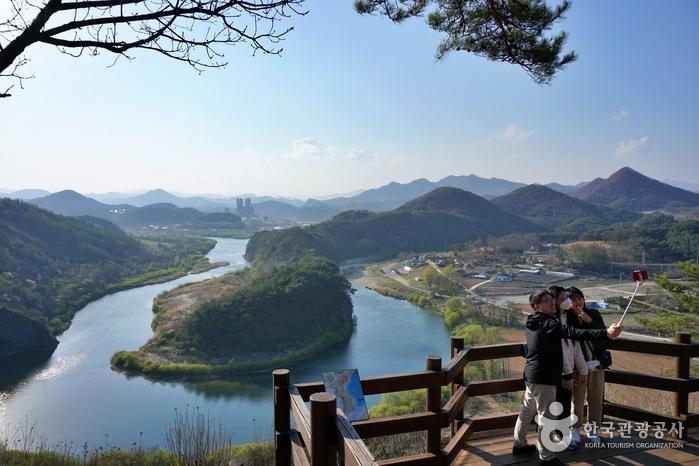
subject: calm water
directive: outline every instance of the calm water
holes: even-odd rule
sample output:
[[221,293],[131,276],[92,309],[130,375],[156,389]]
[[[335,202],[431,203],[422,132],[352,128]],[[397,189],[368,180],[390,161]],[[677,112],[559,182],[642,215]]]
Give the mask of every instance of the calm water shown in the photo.
[[[140,377],[128,378],[109,369],[110,356],[117,350],[138,348],[151,336],[152,300],[159,293],[181,284],[203,280],[246,266],[243,256],[246,240],[220,239],[208,256],[211,261],[229,260],[229,266],[196,275],[191,275],[166,283],[119,292],[90,303],[77,314],[70,329],[61,336],[58,348],[49,360],[31,370],[6,371],[0,375],[0,438],[10,435],[22,426],[35,424],[42,437],[52,442],[71,441],[80,444],[87,441],[91,446],[110,445],[128,449],[133,442],[142,441],[143,447],[164,446],[164,431],[173,418],[175,411],[195,407],[226,424],[236,444],[270,436],[272,420],[271,374],[266,373],[199,383],[153,382]],[[358,289],[353,298],[358,325],[349,342],[303,363],[290,367],[295,382],[319,380],[323,371],[346,368],[358,368],[361,376],[366,376],[423,370],[426,354],[440,354],[445,362],[449,348],[449,335],[441,319],[408,303],[387,298],[365,289]],[[375,404],[379,397],[369,397],[369,405]]]

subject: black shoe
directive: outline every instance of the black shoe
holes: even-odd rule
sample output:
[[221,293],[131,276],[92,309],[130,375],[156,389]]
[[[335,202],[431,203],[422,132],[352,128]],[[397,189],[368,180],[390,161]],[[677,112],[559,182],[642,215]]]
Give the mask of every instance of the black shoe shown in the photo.
[[550,460],[541,460],[540,458],[539,462],[541,465],[556,466],[565,466],[565,463],[564,463],[557,458],[554,458]]
[[516,456],[523,455],[531,454],[537,450],[537,447],[534,445],[526,445],[521,447],[517,446],[513,446],[512,449],[512,454]]

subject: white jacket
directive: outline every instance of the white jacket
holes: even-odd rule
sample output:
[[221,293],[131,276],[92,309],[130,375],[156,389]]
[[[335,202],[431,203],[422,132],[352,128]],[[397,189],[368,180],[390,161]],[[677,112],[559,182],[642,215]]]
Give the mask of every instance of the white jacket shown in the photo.
[[[563,375],[567,375],[571,374],[575,371],[582,375],[588,374],[588,367],[586,362],[579,342],[575,340],[561,339],[563,358]],[[563,325],[566,325],[566,316],[564,311],[560,316],[560,320]]]

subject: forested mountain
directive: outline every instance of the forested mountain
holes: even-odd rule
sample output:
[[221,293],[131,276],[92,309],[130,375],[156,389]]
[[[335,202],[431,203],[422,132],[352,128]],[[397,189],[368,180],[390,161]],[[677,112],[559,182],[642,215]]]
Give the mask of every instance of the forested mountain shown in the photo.
[[628,167],[624,167],[605,179],[598,178],[572,193],[572,196],[591,203],[637,211],[644,211],[677,207],[695,206],[699,205],[699,194],[672,186],[646,176]]
[[494,204],[511,213],[528,219],[541,225],[550,230],[555,230],[562,233],[571,233],[580,234],[590,229],[622,222],[638,220],[642,215],[633,212],[594,205],[569,196],[542,185],[532,184],[492,200]]
[[210,240],[184,239],[175,241],[144,244],[127,235],[117,227],[103,219],[89,218],[74,218],[57,215],[24,202],[0,198],[0,307],[50,325],[54,331],[61,331],[67,327],[74,313],[86,303],[108,292],[129,287],[128,279],[140,274],[152,275],[179,270],[182,274],[197,261],[203,260],[203,254],[214,245]]
[[71,216],[87,216],[96,217],[108,220],[122,227],[140,227],[152,225],[163,226],[185,225],[202,228],[215,223],[220,228],[239,229],[245,228],[240,217],[231,213],[220,213],[214,214],[204,213],[193,208],[182,208],[170,203],[162,203],[152,204],[141,207],[125,204],[113,205],[105,204],[71,190],[65,190],[45,197],[31,200],[32,204],[59,214]]
[[299,227],[283,230],[258,232],[249,242],[246,252],[247,260],[287,260],[301,256],[310,250],[329,258],[339,261],[351,258],[378,255],[390,256],[402,251],[423,251],[440,249],[472,239],[504,235],[517,232],[532,232],[544,230],[540,226],[511,214],[482,198],[462,190],[454,188],[441,188],[389,212],[377,213],[365,211],[349,211],[341,213],[328,221],[304,228]]

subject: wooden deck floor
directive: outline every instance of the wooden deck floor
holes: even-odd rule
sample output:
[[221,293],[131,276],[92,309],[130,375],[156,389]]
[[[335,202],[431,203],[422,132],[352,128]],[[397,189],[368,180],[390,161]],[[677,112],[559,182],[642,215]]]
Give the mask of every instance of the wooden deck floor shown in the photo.
[[[612,439],[605,439],[609,442],[605,448],[586,449],[583,445],[578,451],[566,451],[556,455],[560,460],[569,465],[598,465],[649,466],[678,464],[699,466],[699,437],[690,434],[690,438],[685,441],[669,439],[665,440],[649,439],[642,440],[637,438],[625,439],[616,438]],[[490,436],[470,440],[468,445],[452,464],[461,466],[470,465],[518,465],[522,466],[538,464],[538,457],[536,453],[529,456],[515,456],[511,455],[512,441],[512,431],[493,432]],[[664,444],[669,448],[654,448],[650,449],[636,448],[617,448],[610,447],[615,442],[655,442]],[[536,435],[532,432],[529,436],[529,443],[534,444],[536,440]]]

